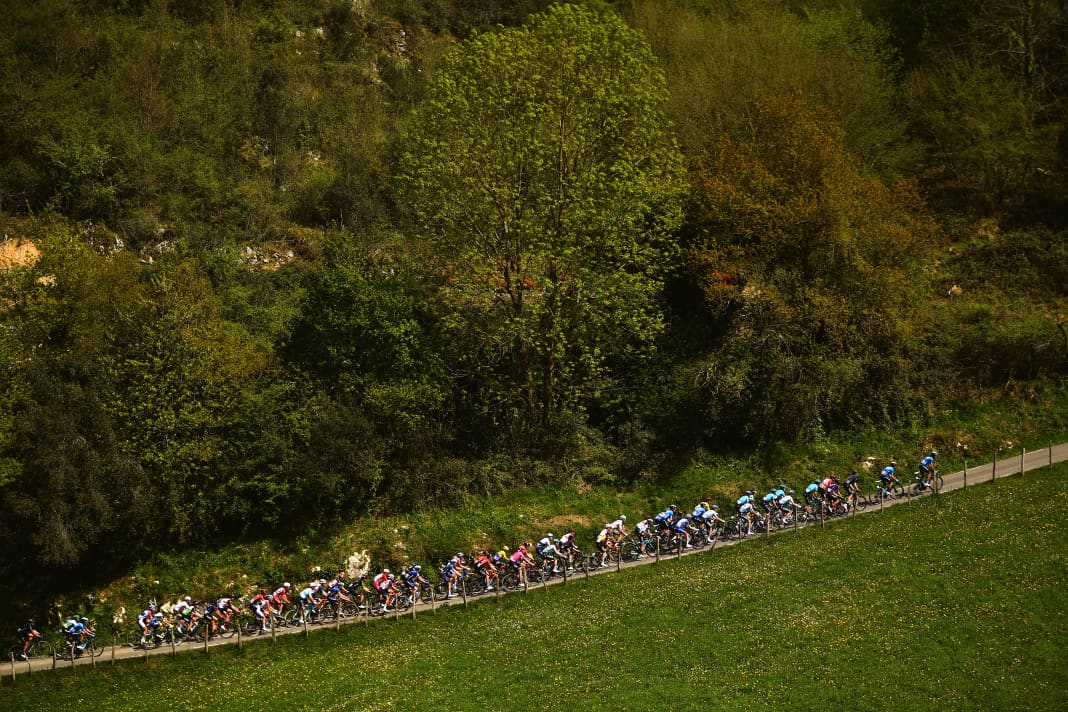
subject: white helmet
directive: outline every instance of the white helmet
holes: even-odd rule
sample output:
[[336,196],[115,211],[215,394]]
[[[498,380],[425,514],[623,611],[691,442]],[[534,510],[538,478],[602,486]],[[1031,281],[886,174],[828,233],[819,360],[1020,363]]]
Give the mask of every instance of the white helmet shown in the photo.
[[387,574],[387,575],[391,573],[390,572],[388,568],[384,569],[383,569],[382,573]]
[[550,533],[547,533],[546,538],[551,539],[555,538],[554,537],[554,535],[552,532],[548,532]]
[[287,589],[291,589],[291,583],[287,582],[286,581],[283,585],[284,588]]
[[622,521],[626,521],[627,518],[626,515],[622,514],[620,516],[620,520]]

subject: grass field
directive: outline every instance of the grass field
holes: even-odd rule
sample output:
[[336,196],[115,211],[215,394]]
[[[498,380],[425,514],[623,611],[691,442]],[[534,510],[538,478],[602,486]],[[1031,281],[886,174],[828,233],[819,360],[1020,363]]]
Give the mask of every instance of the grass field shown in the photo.
[[1068,703],[1068,577],[1064,499],[1059,495],[1068,467],[1060,466],[863,516],[743,545],[505,598],[405,620],[253,643],[243,649],[197,653],[37,675],[0,688],[0,709],[167,709],[466,710],[535,709],[640,710],[663,709],[1064,709]]

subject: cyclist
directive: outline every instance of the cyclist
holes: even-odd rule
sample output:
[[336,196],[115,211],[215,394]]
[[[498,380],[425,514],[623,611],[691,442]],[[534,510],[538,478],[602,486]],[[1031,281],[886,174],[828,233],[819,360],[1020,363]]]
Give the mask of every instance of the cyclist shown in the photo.
[[820,482],[820,487],[823,497],[827,504],[828,512],[832,514],[838,514],[842,513],[842,497],[839,491],[839,485],[835,475],[832,473]]
[[534,564],[533,557],[529,554],[530,542],[526,542],[518,547],[510,556],[510,561],[513,568],[517,573],[520,584],[525,586],[526,582],[526,572],[529,567]]
[[655,535],[654,528],[655,520],[646,514],[635,526],[635,531],[639,539],[640,548],[638,558],[642,558],[646,555],[653,555],[655,552]]
[[781,488],[776,491],[777,500],[776,504],[782,516],[783,525],[789,524],[792,519],[796,509],[800,509],[800,505],[793,499],[793,489],[788,492]]
[[300,605],[300,616],[297,620],[297,624],[302,624],[305,618],[314,614],[317,607],[317,595],[322,591],[322,585],[319,580],[314,580],[306,585],[298,594],[298,598]]
[[288,593],[292,586],[290,582],[286,582],[272,593],[270,599],[272,608],[280,617],[285,605],[291,605],[291,601],[288,597]]
[[655,520],[659,533],[671,530],[673,521],[675,517],[678,508],[676,504],[671,504],[668,509],[656,515]]
[[150,603],[148,607],[140,613],[137,619],[137,623],[140,628],[142,633],[142,637],[141,641],[142,645],[147,642],[149,634],[149,629],[152,628],[154,632],[159,626],[154,617],[158,610],[155,603]]
[[456,593],[455,588],[455,584],[462,579],[467,570],[462,550],[447,561],[443,566],[441,570],[441,575],[442,581],[446,582],[447,599]]
[[845,483],[846,496],[852,506],[856,506],[860,494],[859,477],[857,469],[853,469],[850,475],[846,478]]
[[820,483],[815,481],[806,486],[804,493],[805,505],[805,512],[811,514],[814,508],[817,508],[821,500],[821,496]]
[[544,561],[552,565],[551,573],[561,573],[559,558],[560,559],[561,553],[554,542],[550,541],[547,545],[543,547],[539,553]]
[[702,522],[706,511],[708,511],[708,502],[702,501],[696,505],[691,513],[690,518],[695,522]]
[[897,464],[896,460],[892,460],[889,465],[882,470],[879,475],[881,486],[881,495],[888,496],[892,495],[891,488],[899,482],[896,476],[896,470]]
[[494,565],[490,552],[484,549],[475,559],[474,566],[482,577],[484,582],[484,587],[486,591],[491,591],[495,589],[493,582],[497,580],[497,570]]
[[690,543],[690,536],[696,529],[690,524],[690,520],[687,516],[682,516],[673,524],[673,531],[680,536],[682,543],[684,543],[684,548],[688,549],[693,547]]
[[600,566],[606,566],[609,552],[614,550],[618,551],[618,544],[616,538],[616,531],[609,522],[599,533],[596,540],[596,545],[601,555],[600,560]]
[[747,526],[747,536],[752,534],[752,528],[756,512],[754,504],[756,491],[748,490],[736,501],[736,508],[738,516],[745,519]]
[[575,530],[571,527],[560,539],[559,546],[559,550],[565,560],[565,564],[568,569],[572,568],[575,557],[582,554],[575,543]]
[[545,537],[539,540],[535,546],[536,552],[544,557],[543,551],[547,546],[553,545],[555,549],[554,540],[555,542],[553,533],[549,532]]
[[392,588],[394,576],[387,567],[385,568],[372,579],[372,588],[378,595],[384,607],[388,608],[390,599],[390,589]]
[[702,516],[702,520],[708,528],[710,532],[717,523],[722,525],[726,523],[724,519],[722,519],[719,513],[719,506],[714,504],[706,509]]
[[934,449],[920,462],[919,468],[921,477],[920,488],[926,488],[931,486],[931,483],[936,473],[934,462],[938,454]]
[[267,629],[267,625],[271,611],[269,594],[266,589],[262,589],[256,595],[251,598],[249,603],[252,608],[255,618],[259,624],[261,631],[265,632]]
[[420,588],[425,585],[429,586],[430,582],[421,572],[421,565],[417,563],[413,563],[401,571],[401,581],[408,587],[412,593],[413,606],[418,601]]
[[190,596],[185,596],[172,606],[172,613],[182,621],[182,629],[186,631],[190,630],[196,617],[192,600]]
[[26,660],[30,648],[34,641],[42,638],[43,636],[35,627],[35,622],[33,618],[29,618],[17,631],[18,638],[21,645],[21,651],[17,656],[19,660]]
[[777,498],[776,491],[773,489],[763,496],[761,503],[768,515],[772,515],[777,508]]
[[90,629],[88,616],[80,616],[67,621],[64,625],[64,633],[66,638],[67,646],[79,657],[87,646],[90,639],[95,638],[95,633]]

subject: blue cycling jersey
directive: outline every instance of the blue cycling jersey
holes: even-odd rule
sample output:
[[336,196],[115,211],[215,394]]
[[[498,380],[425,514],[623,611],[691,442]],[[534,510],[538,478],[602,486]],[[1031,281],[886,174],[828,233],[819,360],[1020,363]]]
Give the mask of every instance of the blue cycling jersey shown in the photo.
[[817,491],[819,487],[818,483],[812,483],[806,487],[805,492],[807,494],[811,494]]
[[895,474],[895,468],[892,466],[888,466],[882,470],[879,476],[884,479],[888,479]]
[[920,464],[921,468],[927,469],[932,467],[934,463],[934,457],[928,456],[922,460]]

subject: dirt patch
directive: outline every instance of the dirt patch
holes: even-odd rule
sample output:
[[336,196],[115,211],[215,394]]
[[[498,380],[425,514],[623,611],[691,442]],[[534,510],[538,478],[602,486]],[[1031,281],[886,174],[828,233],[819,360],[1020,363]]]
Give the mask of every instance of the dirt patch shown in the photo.
[[0,269],[9,269],[15,266],[30,266],[40,258],[40,252],[32,242],[18,238],[12,238],[0,243]]
[[540,528],[544,528],[548,530],[555,529],[565,529],[565,527],[588,527],[593,522],[590,518],[583,515],[573,514],[571,515],[558,515],[544,520],[540,520],[535,524]]

